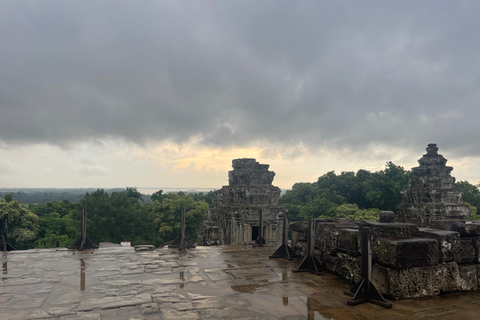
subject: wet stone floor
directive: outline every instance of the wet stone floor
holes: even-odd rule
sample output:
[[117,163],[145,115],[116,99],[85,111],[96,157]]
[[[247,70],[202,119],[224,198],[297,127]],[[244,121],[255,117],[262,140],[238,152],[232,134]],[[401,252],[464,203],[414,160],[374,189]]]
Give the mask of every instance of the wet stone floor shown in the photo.
[[393,309],[386,309],[367,303],[355,306],[347,306],[348,297],[342,293],[353,285],[327,273],[320,275],[292,272],[299,264],[301,260],[267,259],[277,248],[270,246],[261,247],[243,246],[199,247],[180,253],[176,250],[163,248],[154,251],[136,252],[132,247],[101,247],[95,250],[78,251],[63,249],[41,249],[0,253],[0,263],[2,267],[0,286],[0,319],[99,319],[278,319],[290,320],[305,319],[477,319],[480,308],[480,293],[457,293],[429,299],[413,299],[393,301]]

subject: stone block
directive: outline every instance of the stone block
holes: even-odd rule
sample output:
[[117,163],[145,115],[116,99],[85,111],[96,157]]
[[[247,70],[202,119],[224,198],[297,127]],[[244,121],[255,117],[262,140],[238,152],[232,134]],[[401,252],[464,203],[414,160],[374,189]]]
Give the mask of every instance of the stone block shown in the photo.
[[426,228],[425,228],[419,228],[421,238],[422,237],[434,239],[438,242],[439,250],[439,254],[440,262],[444,262],[457,261],[460,255],[460,235],[458,232]]
[[431,228],[459,232],[461,237],[475,237],[480,236],[480,222],[476,221],[472,221],[457,219],[443,219],[441,220],[436,220],[431,222],[429,226]]
[[383,211],[379,213],[379,219],[381,223],[394,223],[395,221],[395,213],[392,211]]
[[333,273],[338,274],[337,270],[338,268],[340,258],[338,256],[334,256],[327,254],[326,253],[323,257],[323,262],[328,271]]
[[338,264],[336,268],[336,273],[340,275],[344,279],[351,281],[355,283],[360,282],[362,278],[361,275],[362,268],[361,261],[362,257],[353,257],[347,254],[342,253],[338,253]]
[[476,271],[477,283],[477,288],[480,288],[480,264],[476,264],[475,267]]
[[326,232],[320,237],[317,237],[316,243],[319,249],[327,254],[333,254],[337,252],[338,250],[338,231],[336,230],[330,230]]
[[477,290],[478,286],[477,277],[476,266],[474,265],[460,265],[458,266],[460,279],[459,288],[460,291],[473,291]]
[[338,229],[338,238],[337,242],[339,251],[348,253],[354,256],[360,254],[359,250],[359,229],[354,229],[347,228],[343,229]]
[[480,269],[475,265],[459,266],[454,261],[433,266],[416,267],[410,268],[397,269],[385,267],[375,264],[372,270],[372,281],[379,291],[387,297],[397,299],[427,297],[440,295],[442,293],[462,291],[472,291],[478,289],[478,276]]
[[475,254],[474,259],[474,263],[480,263],[480,238],[473,238],[472,241],[473,247],[474,245]]
[[450,262],[448,263],[444,263],[439,266],[439,272],[435,275],[439,278],[443,279],[443,283],[441,287],[441,293],[455,292],[459,290],[461,280],[458,265],[456,262]]
[[388,268],[386,267],[381,266],[377,264],[373,264],[372,269],[371,281],[375,286],[379,292],[383,295],[387,294],[387,287],[388,283],[387,282]]
[[[419,267],[399,269],[386,268],[381,271],[386,275],[384,280],[385,296],[396,299],[413,298],[432,296],[438,295],[440,292],[439,288],[433,285],[433,276],[432,276],[434,267],[430,266],[426,267]],[[377,278],[379,278],[377,270]],[[381,269],[377,267],[376,269]]]
[[372,236],[375,237],[405,238],[411,237],[415,237],[419,235],[418,227],[414,224],[406,223],[385,223],[370,221],[365,221],[363,225],[367,226],[372,228]]
[[439,263],[439,247],[437,241],[433,239],[423,238],[418,238],[417,237],[404,239],[380,238],[375,239],[372,243],[374,262],[387,267],[398,268],[406,268],[435,265]]
[[473,241],[473,239],[469,238],[461,238],[460,241],[460,250],[459,254],[458,263],[463,263],[461,264],[468,263],[472,263],[475,259],[475,249]]

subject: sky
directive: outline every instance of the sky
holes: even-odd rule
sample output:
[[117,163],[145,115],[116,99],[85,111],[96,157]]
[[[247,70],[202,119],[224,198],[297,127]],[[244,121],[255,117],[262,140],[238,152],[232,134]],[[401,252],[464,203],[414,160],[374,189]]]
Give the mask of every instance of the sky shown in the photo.
[[454,168],[452,176],[476,184],[480,183],[480,140],[478,135],[480,118],[480,44],[478,40],[480,1],[417,1],[317,1],[247,1],[193,1],[51,0],[33,1],[1,0],[0,8],[0,187],[24,188],[126,187],[219,188],[227,183],[232,159],[253,157],[277,173],[273,185],[290,189],[295,182],[312,182],[329,171],[383,170],[388,160],[409,169],[417,165],[428,143],[437,143],[440,152]]

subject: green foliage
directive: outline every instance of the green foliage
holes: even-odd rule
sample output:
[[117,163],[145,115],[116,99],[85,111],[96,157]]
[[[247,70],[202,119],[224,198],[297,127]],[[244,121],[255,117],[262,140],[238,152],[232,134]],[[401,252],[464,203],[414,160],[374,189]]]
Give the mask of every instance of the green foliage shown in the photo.
[[66,247],[71,245],[76,239],[72,238],[65,234],[59,234],[54,232],[50,230],[47,230],[45,236],[42,238],[37,240],[36,243],[35,247],[38,248],[52,248],[56,247],[56,242],[59,241],[59,246],[62,247]]
[[142,244],[152,244],[157,246],[162,243],[173,239],[179,235],[180,225],[180,211],[182,207],[186,207],[186,232],[194,240],[208,214],[208,205],[206,201],[210,203],[214,196],[214,192],[190,194],[179,192],[175,194],[165,194],[160,190],[151,196],[154,203],[143,205],[143,196],[134,188],[128,188],[110,193],[102,189],[98,189],[92,192],[87,192],[79,203],[73,203],[68,200],[50,201],[44,204],[29,204],[27,209],[7,194],[6,200],[0,199],[0,219],[5,211],[9,213],[9,242],[18,249],[55,247],[58,240],[61,246],[69,246],[80,237],[82,210],[84,206],[87,210],[87,235],[94,243],[107,242],[117,243],[126,240],[131,241],[133,245]]
[[212,201],[214,200],[215,196],[215,195],[214,191],[209,191],[209,192],[205,194],[202,192],[193,194],[192,196],[195,201],[200,201],[202,200],[206,202],[209,206],[210,207],[212,207]]
[[159,190],[151,195],[151,198],[153,202],[158,201],[160,203],[168,196],[165,194],[163,194],[163,190]]
[[111,242],[118,243],[125,240],[132,241],[132,245],[155,243],[155,233],[153,224],[154,220],[154,216],[147,211],[139,202],[142,196],[137,192],[136,188],[127,188],[125,191],[114,192],[110,195],[102,189],[98,189],[94,192],[85,194],[73,216],[78,226],[81,227],[81,208],[87,208],[87,235],[94,243],[107,242]]
[[456,183],[456,186],[463,191],[463,201],[466,202],[472,206],[476,208],[476,212],[480,212],[480,191],[478,187],[478,186],[473,185],[466,181],[460,181]]
[[5,195],[4,199],[7,203],[12,201],[13,199],[11,192],[10,194],[5,194]]
[[366,220],[379,221],[379,214],[382,210],[374,208],[366,209],[359,209],[358,205],[354,204],[344,204],[336,208],[336,217],[343,217],[348,218],[352,220]]
[[339,175],[331,171],[318,178],[316,183],[297,183],[279,199],[279,203],[288,208],[290,220],[304,220],[310,216],[317,217],[348,217],[354,219],[363,219],[378,220],[379,209],[386,210],[394,210],[396,205],[402,200],[401,190],[407,189],[410,172],[404,170],[402,166],[397,166],[391,162],[387,162],[385,169],[374,173],[362,169],[355,172],[343,172]]
[[469,220],[480,220],[480,215],[476,213],[478,212],[476,207],[473,206],[467,202],[463,203],[469,207],[471,211],[470,210]]
[[382,210],[374,208],[369,208],[371,209],[361,209],[356,212],[351,218],[353,220],[366,220],[379,221],[379,214]]
[[186,195],[182,193],[178,193],[176,194],[168,194],[162,202],[156,201],[152,204],[146,206],[149,213],[155,217],[153,224],[156,229],[156,239],[161,243],[172,240],[180,234],[180,228],[181,208],[185,208],[185,213],[186,233],[193,241],[196,237],[204,220],[208,218],[208,205],[204,200],[196,201],[193,195]]
[[387,162],[385,170],[373,173],[365,182],[367,193],[366,191],[365,198],[371,203],[371,207],[379,208],[383,210],[395,210],[396,205],[402,201],[401,191],[408,188],[408,184],[410,175],[410,172],[405,171],[403,167],[397,166],[391,162]]
[[71,245],[76,237],[79,237],[80,233],[76,224],[72,216],[72,211],[77,210],[77,205],[65,199],[60,202],[55,201],[51,201],[46,204],[33,205],[29,205],[29,209],[39,217],[39,231],[37,235],[37,239],[35,243],[35,247],[42,248],[51,247],[55,247],[57,239],[59,241],[61,246],[66,246]]
[[25,249],[31,247],[31,243],[35,240],[39,229],[39,217],[22,206],[20,202],[12,199],[8,202],[4,199],[0,199],[0,218],[3,222],[3,217],[6,212],[8,215],[8,242],[17,249]]
[[357,204],[353,204],[347,203],[346,204],[340,205],[340,206],[336,208],[336,217],[342,217],[349,218],[351,217],[360,210]]

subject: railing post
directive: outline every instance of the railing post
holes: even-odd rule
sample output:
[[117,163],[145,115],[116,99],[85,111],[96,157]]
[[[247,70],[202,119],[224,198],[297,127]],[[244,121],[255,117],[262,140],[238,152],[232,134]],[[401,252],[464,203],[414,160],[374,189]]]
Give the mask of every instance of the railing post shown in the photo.
[[255,240],[254,246],[264,246],[262,245],[266,243],[266,241],[263,235],[263,222],[264,208],[262,207],[259,213],[259,230],[257,238]]
[[87,224],[87,212],[86,208],[82,208],[82,218],[81,235],[80,239],[77,240],[73,245],[68,248],[70,249],[74,249],[82,251],[82,250],[87,249],[94,249],[98,248],[98,246],[94,244],[91,240],[87,238],[86,234]]
[[358,283],[349,291],[343,292],[347,295],[353,296],[353,298],[347,301],[347,304],[352,306],[367,302],[375,304],[385,308],[391,308],[392,304],[384,299],[380,292],[376,288],[371,281],[372,262],[371,245],[371,227],[361,227],[362,247],[362,280]]
[[181,209],[181,218],[180,223],[181,221],[180,230],[180,235],[176,238],[173,241],[169,246],[169,248],[178,248],[179,251],[183,250],[187,248],[195,248],[195,246],[190,240],[186,238],[185,231],[185,209],[183,206]]
[[0,251],[4,251],[5,252],[9,251],[16,250],[15,248],[11,246],[8,242],[8,213],[4,213],[3,220],[3,231],[2,233],[3,243],[2,247]]
[[283,258],[289,260],[293,258],[300,257],[299,255],[295,253],[293,249],[288,245],[288,223],[287,212],[285,212],[283,218],[283,226],[282,241],[282,245],[268,258]]
[[308,271],[315,274],[320,275],[322,274],[321,271],[323,267],[319,261],[318,261],[314,255],[315,241],[315,222],[314,217],[309,217],[308,224],[308,240],[307,251],[300,265],[297,269],[293,270],[295,272],[304,272]]

